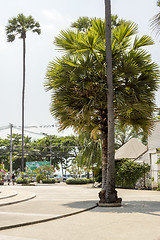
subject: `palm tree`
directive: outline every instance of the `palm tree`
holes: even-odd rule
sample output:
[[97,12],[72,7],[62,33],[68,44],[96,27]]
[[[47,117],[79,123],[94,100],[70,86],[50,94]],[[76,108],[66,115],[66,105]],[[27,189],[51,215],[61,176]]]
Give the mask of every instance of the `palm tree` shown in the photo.
[[[64,129],[70,126],[79,132],[87,130],[91,131],[96,128],[101,132],[102,150],[102,169],[104,176],[102,182],[102,189],[105,191],[107,184],[108,145],[108,114],[107,95],[108,91],[106,79],[106,62],[105,39],[105,22],[99,19],[92,20],[92,26],[89,30],[84,32],[68,30],[61,32],[59,36],[55,38],[55,43],[58,48],[63,51],[64,55],[60,58],[50,63],[47,71],[45,84],[46,90],[52,90],[51,113],[58,119],[59,123],[60,129]],[[159,74],[157,65],[151,61],[150,55],[142,47],[154,44],[150,37],[146,36],[139,38],[137,35],[132,43],[133,36],[137,33],[137,24],[126,22],[112,29],[112,62],[114,109],[114,118],[119,120],[122,124],[127,123],[137,128],[141,128],[147,131],[151,127],[152,114],[155,108],[154,102],[155,92],[157,85]],[[111,200],[105,196],[104,201],[116,201],[116,193],[114,190],[111,194]],[[115,199],[112,199],[113,194]]]
[[83,133],[79,134],[80,150],[75,160],[77,161],[78,165],[80,165],[82,167],[87,167],[87,169],[91,169],[94,167],[101,167],[102,163],[102,151],[100,138],[99,134],[95,133],[85,132],[81,132]]
[[27,31],[30,31],[35,32],[38,34],[42,33],[41,32],[40,28],[40,24],[34,20],[32,16],[26,17],[22,14],[20,14],[16,17],[14,17],[8,21],[8,25],[6,27],[7,40],[8,42],[12,42],[14,41],[16,36],[19,35],[20,35],[20,37],[23,41],[23,78],[22,97],[22,165],[21,167],[23,172],[24,170],[24,106],[25,88],[25,63],[26,45],[26,35]]
[[[112,66],[112,59],[111,38],[111,7],[110,0],[105,0],[105,35],[106,55],[106,65],[107,83],[108,89],[107,93],[108,113],[108,142],[107,146],[108,146],[107,150],[108,154],[107,161],[107,170],[105,174],[102,174],[102,178],[105,177],[104,181],[106,182],[106,186],[105,183],[102,187],[102,191],[106,192],[105,193],[105,197],[104,201],[102,198],[102,201],[108,202],[112,202],[112,203],[117,201],[117,194],[115,190],[115,154],[114,133],[114,113],[113,98],[114,100],[113,93],[113,87]],[[106,165],[106,160],[105,163]]]
[[[151,21],[151,26],[153,30],[154,31],[155,31],[158,36],[160,33],[160,12],[154,16]],[[160,7],[160,0],[157,0],[157,6]]]

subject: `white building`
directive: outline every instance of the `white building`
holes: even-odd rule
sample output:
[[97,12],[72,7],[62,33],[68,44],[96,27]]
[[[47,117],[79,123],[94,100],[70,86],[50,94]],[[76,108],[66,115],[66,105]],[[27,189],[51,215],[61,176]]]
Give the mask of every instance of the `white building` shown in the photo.
[[160,183],[160,178],[159,180],[160,172],[160,163],[157,163],[160,158],[160,120],[154,121],[154,125],[151,133],[149,137],[148,138],[148,146],[146,146],[139,141],[135,138],[131,139],[120,148],[116,151],[115,158],[116,160],[124,158],[127,158],[135,161],[139,163],[144,163],[142,162],[149,164],[151,167],[149,183],[152,187],[158,187],[158,183]]

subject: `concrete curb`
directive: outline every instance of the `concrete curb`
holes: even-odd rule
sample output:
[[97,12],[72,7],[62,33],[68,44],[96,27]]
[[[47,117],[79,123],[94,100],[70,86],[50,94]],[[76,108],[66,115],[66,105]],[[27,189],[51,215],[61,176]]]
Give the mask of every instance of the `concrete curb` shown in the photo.
[[0,227],[0,231],[11,229],[25,226],[33,225],[37,224],[51,221],[59,219],[64,218],[75,215],[91,210],[99,206],[98,205],[98,204],[95,205],[86,209],[71,213],[58,216],[44,219],[32,221],[23,223],[16,224],[7,226]]
[[32,196],[22,199],[10,202],[8,202],[0,203],[0,207],[3,206],[15,204],[27,201],[32,199],[36,197],[36,194],[32,194]]
[[120,203],[98,203],[98,206],[101,207],[120,207],[123,205]]
[[[2,198],[0,195],[0,200],[13,197],[16,196],[17,196],[18,193],[16,192],[6,195],[2,196]],[[3,192],[0,193],[3,194]]]

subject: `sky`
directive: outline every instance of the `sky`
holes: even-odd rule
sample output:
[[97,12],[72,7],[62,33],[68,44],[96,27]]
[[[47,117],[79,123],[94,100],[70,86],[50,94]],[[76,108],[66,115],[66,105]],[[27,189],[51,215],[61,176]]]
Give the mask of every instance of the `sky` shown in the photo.
[[[22,87],[22,40],[18,38],[12,43],[8,43],[6,40],[5,27],[8,23],[8,20],[22,12],[26,16],[31,15],[34,19],[40,23],[42,34],[38,35],[35,33],[27,33],[26,46],[26,80],[25,103],[25,126],[36,126],[36,127],[28,129],[29,131],[60,135],[70,135],[74,132],[70,129],[58,134],[56,121],[51,115],[49,110],[50,104],[50,93],[45,91],[44,84],[47,67],[50,61],[51,61],[60,55],[53,43],[54,39],[61,31],[70,27],[71,23],[75,22],[80,17],[86,16],[91,17],[95,17],[104,19],[104,0],[83,0],[79,1],[75,0],[7,0],[0,0],[1,7],[0,10],[0,81],[1,85],[0,90],[0,103],[1,107],[0,122],[0,138],[3,137],[7,130],[2,131],[3,127],[8,126],[10,122],[15,126],[21,126],[21,109]],[[155,62],[160,66],[160,50],[159,52],[160,39],[156,38],[150,27],[150,21],[153,16],[158,13],[159,9],[156,5],[157,0],[111,0],[112,8],[112,14],[117,14],[119,18],[132,21],[139,25],[139,36],[146,34],[152,37],[156,44],[147,48],[147,50],[151,53],[152,59]],[[156,95],[156,103],[160,108],[160,91],[158,91]]]

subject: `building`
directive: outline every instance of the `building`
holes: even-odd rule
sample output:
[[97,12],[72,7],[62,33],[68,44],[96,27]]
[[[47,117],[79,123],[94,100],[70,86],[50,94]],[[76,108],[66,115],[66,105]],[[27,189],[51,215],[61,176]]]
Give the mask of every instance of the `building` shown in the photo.
[[131,139],[116,151],[115,155],[115,159],[118,160],[125,158],[135,161],[140,164],[145,163],[149,164],[151,167],[151,169],[148,181],[148,185],[149,185],[156,188],[160,182],[159,176],[160,174],[160,163],[158,163],[158,161],[160,162],[160,120],[154,121],[154,125],[151,133],[148,138],[148,146],[146,146],[139,141],[138,139],[134,138]]

